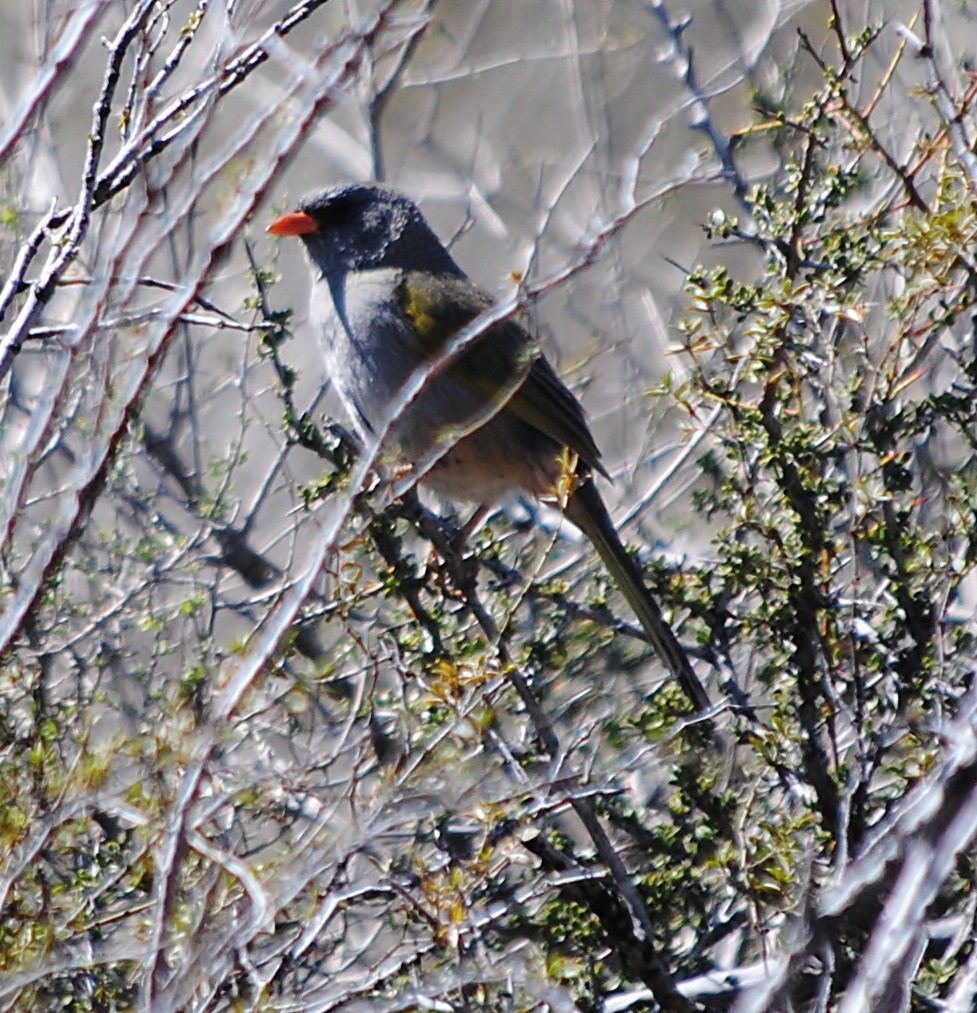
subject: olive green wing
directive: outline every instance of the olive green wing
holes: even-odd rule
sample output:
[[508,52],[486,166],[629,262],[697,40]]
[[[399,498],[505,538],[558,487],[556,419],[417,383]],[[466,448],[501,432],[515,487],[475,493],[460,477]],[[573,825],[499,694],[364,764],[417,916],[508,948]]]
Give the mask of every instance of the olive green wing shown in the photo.
[[[490,402],[504,396],[517,384],[509,397],[508,408],[524,421],[575,453],[588,467],[605,475],[600,453],[590,432],[582,406],[559,378],[521,321],[510,319],[490,327],[447,371],[452,377]],[[493,300],[463,276],[407,272],[397,290],[398,307],[409,321],[420,345],[419,351],[429,360],[435,360],[455,335],[493,305]]]

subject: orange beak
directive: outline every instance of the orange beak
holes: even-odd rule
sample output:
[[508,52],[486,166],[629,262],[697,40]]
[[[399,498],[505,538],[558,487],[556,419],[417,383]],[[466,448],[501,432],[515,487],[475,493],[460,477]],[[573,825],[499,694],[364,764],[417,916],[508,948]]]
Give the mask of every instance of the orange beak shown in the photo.
[[267,232],[279,236],[300,236],[318,231],[319,226],[313,217],[302,211],[294,211],[282,215],[267,227]]

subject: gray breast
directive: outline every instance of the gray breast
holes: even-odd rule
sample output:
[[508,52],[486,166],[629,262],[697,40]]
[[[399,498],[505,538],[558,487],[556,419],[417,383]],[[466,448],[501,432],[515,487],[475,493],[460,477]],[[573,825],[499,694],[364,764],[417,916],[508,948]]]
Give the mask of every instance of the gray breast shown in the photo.
[[340,279],[320,279],[313,287],[309,316],[320,338],[327,370],[362,437],[368,443],[385,427],[388,410],[419,360],[409,344],[393,298],[401,273],[390,268],[358,272]]
[[311,315],[321,338],[327,368],[364,442],[370,445],[385,432],[389,448],[398,449],[405,462],[417,462],[435,446],[443,445],[487,419],[485,399],[445,372],[429,379],[424,389],[388,429],[394,409],[402,400],[405,385],[425,365],[403,319],[395,296],[402,274],[390,268],[356,272],[342,279],[320,280],[313,288]]

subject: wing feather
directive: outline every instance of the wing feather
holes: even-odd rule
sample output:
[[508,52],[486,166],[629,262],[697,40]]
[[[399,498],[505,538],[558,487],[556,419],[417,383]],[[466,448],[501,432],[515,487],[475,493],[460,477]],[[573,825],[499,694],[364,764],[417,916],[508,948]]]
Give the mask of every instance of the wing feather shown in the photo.
[[[582,406],[544,357],[521,319],[514,318],[491,326],[447,371],[452,377],[488,400],[502,396],[523,374],[524,378],[511,395],[507,408],[523,421],[577,454],[587,467],[606,476],[599,450],[590,432]],[[398,291],[400,309],[410,321],[424,357],[432,361],[442,352],[451,338],[493,305],[493,300],[463,277],[448,274],[434,275],[407,271]]]

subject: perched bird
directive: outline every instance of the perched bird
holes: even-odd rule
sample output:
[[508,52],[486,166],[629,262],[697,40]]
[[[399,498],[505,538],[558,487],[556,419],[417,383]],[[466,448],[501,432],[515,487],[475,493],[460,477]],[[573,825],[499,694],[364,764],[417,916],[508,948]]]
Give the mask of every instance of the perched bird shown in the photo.
[[448,499],[486,505],[520,492],[561,503],[568,518],[590,539],[643,626],[648,639],[696,709],[705,711],[711,704],[684,651],[644,583],[640,567],[622,545],[595,483],[594,474],[607,475],[581,406],[539,350],[525,325],[514,317],[491,325],[442,370],[436,367],[416,397],[405,404],[401,392],[409,379],[440,356],[452,338],[494,304],[492,299],[471,282],[433,232],[413,201],[400,193],[374,185],[352,183],[312,194],[267,227],[272,235],[301,237],[312,269],[311,319],[320,336],[328,372],[365,443],[383,438],[405,464],[434,464],[421,475],[424,485]]

